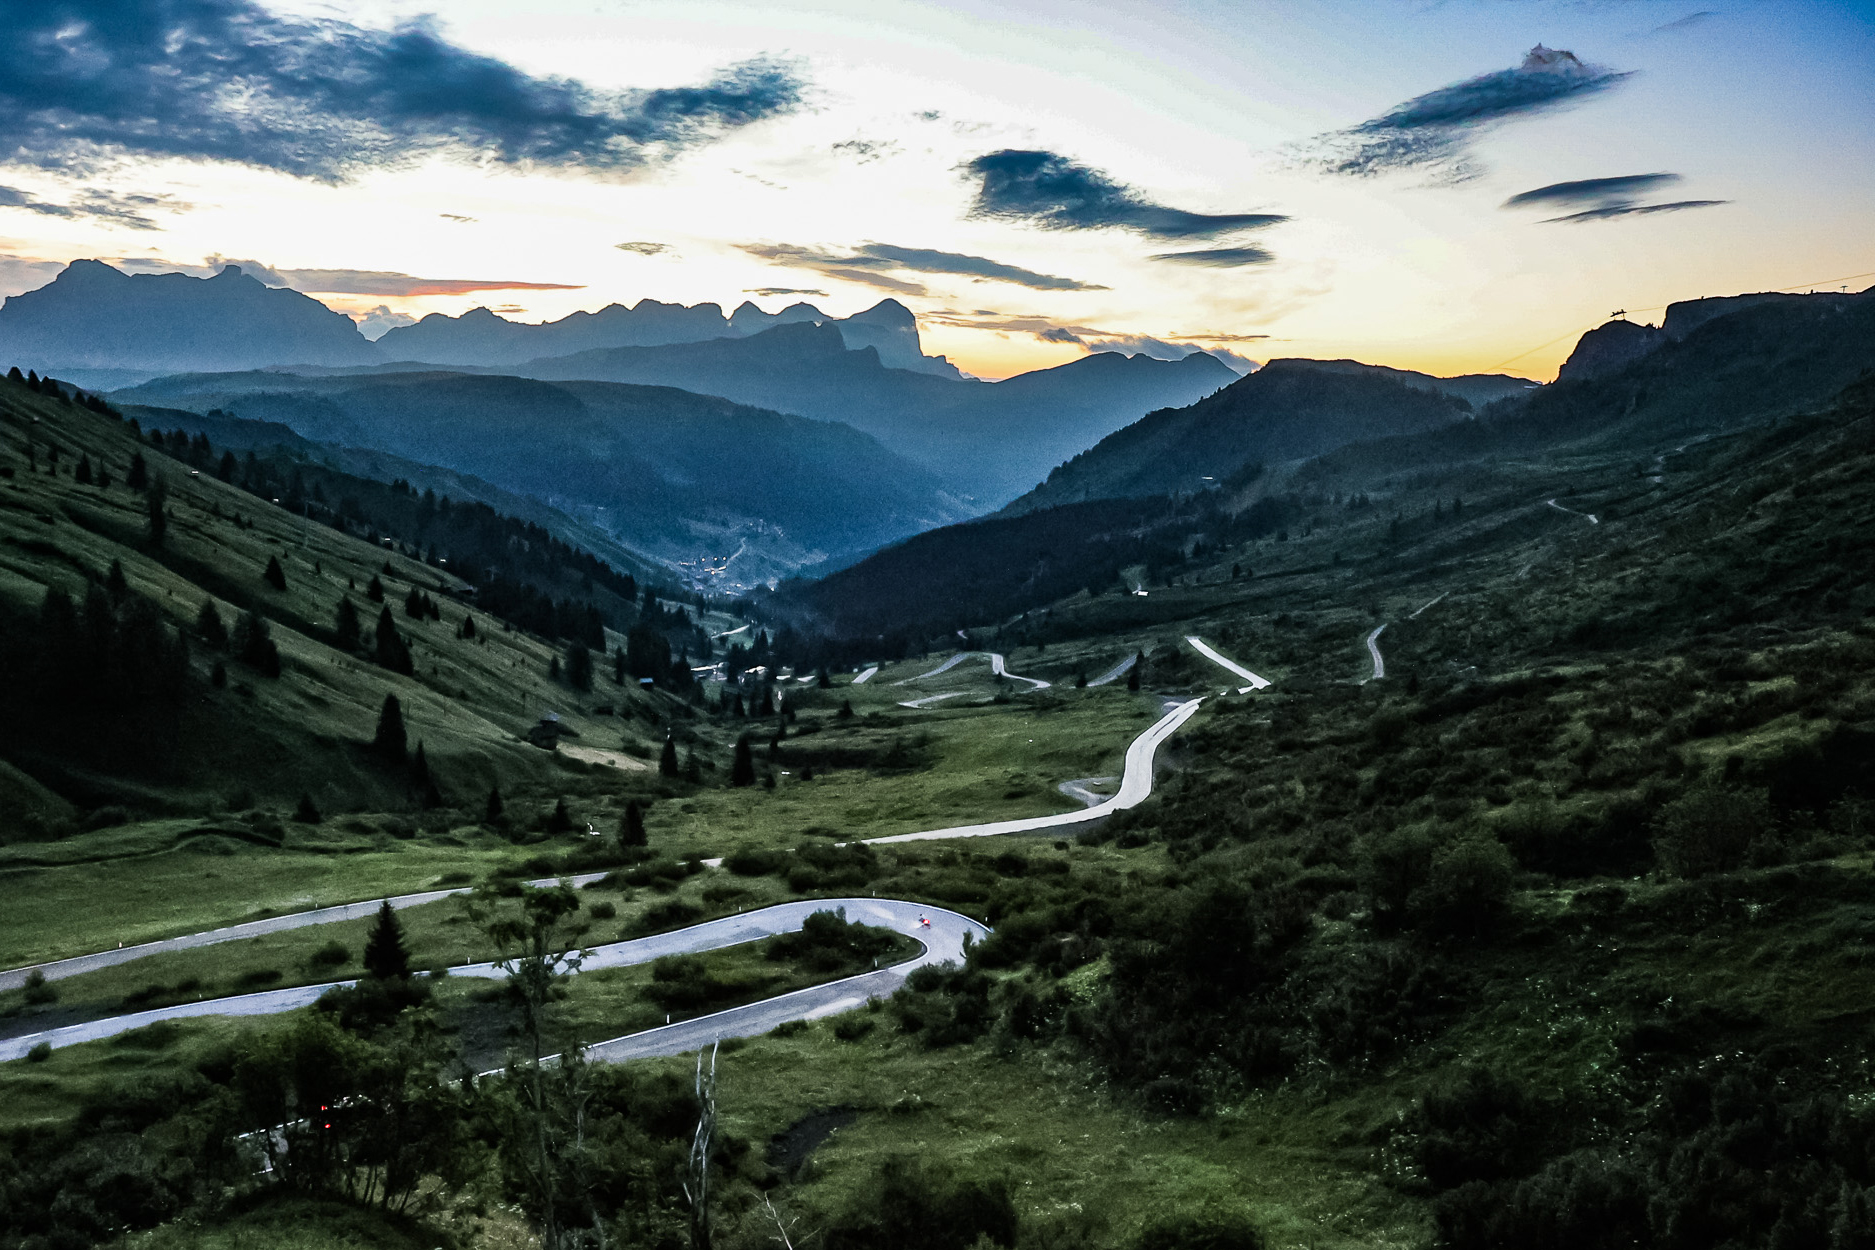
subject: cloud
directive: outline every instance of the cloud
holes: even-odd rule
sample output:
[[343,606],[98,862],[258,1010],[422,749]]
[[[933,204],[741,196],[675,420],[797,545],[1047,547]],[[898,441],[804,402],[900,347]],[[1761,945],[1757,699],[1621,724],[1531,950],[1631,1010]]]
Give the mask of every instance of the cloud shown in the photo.
[[1727,204],[1726,200],[1688,200],[1656,204],[1635,204],[1627,202],[1615,202],[1591,209],[1563,216],[1541,219],[1545,223],[1582,223],[1631,215],[1670,212]]
[[1501,206],[1506,209],[1531,205],[1597,203],[1613,198],[1651,191],[1655,188],[1680,181],[1681,175],[1662,172],[1656,173],[1599,178],[1556,183],[1514,195]]
[[396,272],[346,269],[282,269],[274,271],[284,285],[305,292],[403,297],[464,294],[485,291],[516,290],[584,290],[583,285],[532,282],[515,280],[479,280],[422,278]]
[[383,304],[367,311],[350,313],[360,332],[367,339],[375,341],[392,329],[416,323],[417,318],[408,314],[394,311]]
[[1719,16],[1717,11],[1698,11],[1654,28],[1649,34],[1655,36],[1677,32],[1701,25]]
[[849,268],[829,267],[816,270],[827,277],[873,287],[903,295],[922,296],[929,294],[927,288],[920,284],[873,272]]
[[1161,206],[1097,170],[1052,152],[1006,149],[976,157],[961,168],[980,181],[970,217],[1011,220],[1046,229],[1073,230],[1114,228],[1130,230],[1154,239],[1198,239],[1278,224],[1289,218],[1271,213],[1202,214]]
[[0,160],[84,171],[128,155],[232,162],[338,183],[366,169],[404,165],[438,154],[487,164],[617,175],[681,153],[738,128],[800,108],[806,86],[793,64],[759,58],[732,65],[702,84],[649,90],[605,91],[568,78],[540,77],[450,42],[430,17],[375,30],[335,18],[280,16],[249,0],[47,0],[9,4],[6,37],[0,44]]
[[1215,268],[1226,268],[1269,263],[1274,260],[1273,254],[1265,249],[1253,246],[1153,254],[1148,258],[1154,261]]
[[838,155],[853,157],[858,164],[868,164],[897,154],[903,149],[896,141],[853,139],[833,144],[831,150]]
[[584,286],[511,280],[436,279],[411,276],[400,272],[348,269],[305,269],[277,268],[256,260],[212,255],[196,266],[155,257],[132,257],[116,260],[117,267],[129,273],[160,273],[179,272],[198,277],[210,277],[232,264],[271,287],[287,287],[307,293],[403,297],[464,294],[483,291],[518,290],[579,290]]
[[39,288],[54,279],[65,267],[65,262],[10,254],[0,254],[0,296],[10,296]]
[[[983,281],[997,281],[1045,291],[1093,291],[1109,289],[1073,279],[1039,273],[980,256],[880,243],[867,243],[842,254],[786,244],[741,244],[742,251],[768,261],[892,289],[904,288],[909,293],[924,294],[923,288],[897,279],[888,279],[894,286],[875,280],[883,273],[898,271],[964,276]],[[864,279],[852,276],[862,272],[870,276]]]
[[930,324],[1002,334],[1026,334],[1042,342],[1083,347],[1090,353],[1113,351],[1130,356],[1144,354],[1157,359],[1178,360],[1202,351],[1215,356],[1242,374],[1260,367],[1259,363],[1228,350],[1179,340],[1188,337],[1210,339],[1216,341],[1249,341],[1268,337],[1261,335],[1221,335],[1156,337],[1054,322],[1041,316],[1004,314],[980,310],[967,313],[954,310],[940,310],[923,314],[921,320]]
[[1248,334],[1224,332],[1192,332],[1170,336],[1177,340],[1194,340],[1211,343],[1224,342],[1244,343],[1268,340],[1272,336],[1265,334]]
[[1583,223],[1636,215],[1680,211],[1729,203],[1723,200],[1689,200],[1652,204],[1638,203],[1634,197],[1680,181],[1680,175],[1662,172],[1648,174],[1606,177],[1553,184],[1518,194],[1505,201],[1502,208],[1593,206],[1565,215],[1541,219],[1543,223]]
[[1381,115],[1348,129],[1319,136],[1304,150],[1308,162],[1334,175],[1370,176],[1395,170],[1424,169],[1446,182],[1464,181],[1479,174],[1467,150],[1473,137],[1487,127],[1508,120],[1552,110],[1574,100],[1612,88],[1632,75],[1584,63],[1571,52],[1549,49],[1540,44],[1531,50],[1518,68],[1482,75],[1418,96]]
[[645,256],[654,256],[671,252],[670,246],[662,243],[646,241],[630,241],[618,243],[614,245],[617,249]]
[[461,224],[472,224],[478,221],[476,217],[450,213],[441,213],[439,217]]
[[824,290],[803,288],[763,287],[745,289],[744,293],[758,296],[769,297],[797,295],[828,297],[829,293]]
[[0,208],[16,208],[42,215],[70,219],[91,218],[105,220],[128,228],[153,231],[162,228],[146,214],[150,211],[184,212],[193,206],[165,195],[125,194],[93,189],[82,192],[73,203],[62,204],[43,201],[28,191],[0,185]]

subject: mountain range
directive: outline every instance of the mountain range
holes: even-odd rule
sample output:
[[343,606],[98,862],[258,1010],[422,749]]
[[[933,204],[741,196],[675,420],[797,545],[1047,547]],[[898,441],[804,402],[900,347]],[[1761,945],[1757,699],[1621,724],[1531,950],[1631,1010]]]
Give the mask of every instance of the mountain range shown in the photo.
[[888,542],[971,515],[930,473],[847,426],[766,411],[673,389],[578,381],[562,383],[451,372],[370,373],[316,377],[252,371],[167,377],[114,393],[134,416],[139,404],[276,423],[309,440],[353,448],[370,448],[468,474],[551,505],[657,561],[727,593],[828,560],[849,560]]

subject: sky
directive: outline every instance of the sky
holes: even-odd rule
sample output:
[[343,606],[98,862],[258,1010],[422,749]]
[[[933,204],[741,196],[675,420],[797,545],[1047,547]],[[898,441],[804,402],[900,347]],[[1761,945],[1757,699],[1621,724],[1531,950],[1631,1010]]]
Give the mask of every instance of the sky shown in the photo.
[[1655,322],[1668,301],[1756,290],[1875,285],[1875,4],[1710,0],[1336,0],[1319,3],[906,0],[430,0],[0,0],[0,295],[39,287],[71,258],[101,257],[132,271],[211,273],[232,260],[354,315],[371,334],[421,315],[485,306],[527,322],[644,299],[777,309],[804,299],[838,317],[894,297],[917,313],[927,349],[984,378],[1061,364],[1094,350],[1347,358],[1444,374],[1497,371],[1550,379],[1578,335],[1618,310]]

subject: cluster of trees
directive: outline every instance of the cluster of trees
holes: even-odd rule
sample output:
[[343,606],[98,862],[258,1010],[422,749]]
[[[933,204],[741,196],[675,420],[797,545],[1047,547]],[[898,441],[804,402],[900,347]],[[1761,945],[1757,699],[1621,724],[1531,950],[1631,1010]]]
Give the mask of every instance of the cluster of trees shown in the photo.
[[120,563],[114,562],[104,580],[88,582],[78,601],[60,587],[49,588],[35,614],[0,614],[0,652],[8,656],[8,676],[0,684],[0,731],[17,744],[58,747],[88,758],[101,754],[134,763],[160,756],[188,693],[191,651],[185,633],[171,626],[154,603],[129,587]]

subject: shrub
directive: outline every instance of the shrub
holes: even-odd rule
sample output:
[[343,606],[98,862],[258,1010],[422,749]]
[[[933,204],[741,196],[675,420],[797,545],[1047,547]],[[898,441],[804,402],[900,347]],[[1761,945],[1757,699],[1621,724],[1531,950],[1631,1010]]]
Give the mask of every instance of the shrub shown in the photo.
[[986,1182],[954,1179],[950,1174],[915,1159],[896,1157],[884,1160],[870,1185],[825,1237],[827,1250],[870,1250],[882,1246],[904,1247],[908,1250],[966,1250],[982,1242],[1002,1247],[1017,1244],[1018,1214],[1007,1187],[1001,1179]]
[[348,962],[352,956],[349,950],[342,942],[334,940],[327,943],[314,952],[310,957],[310,963],[316,968],[327,968],[340,966]]
[[1653,819],[1654,847],[1662,867],[1677,876],[1692,878],[1744,867],[1756,851],[1767,849],[1773,835],[1771,810],[1763,792],[1739,790],[1708,782],[1695,787],[1663,806]]
[[26,1002],[31,1005],[46,1005],[57,1001],[58,990],[48,982],[42,970],[35,968],[28,975],[23,986],[23,995]]
[[849,1014],[839,1019],[833,1027],[833,1033],[836,1039],[845,1042],[856,1042],[870,1034],[876,1026],[876,1021],[867,1016],[856,1014]]
[[1491,835],[1472,831],[1439,850],[1431,860],[1426,885],[1414,895],[1413,908],[1420,922],[1434,931],[1451,934],[1479,935],[1495,927],[1507,910],[1512,880],[1512,862],[1508,851]]
[[52,1053],[52,1048],[49,1042],[40,1042],[29,1049],[25,1056],[28,1063],[41,1063],[49,1060]]
[[616,917],[617,913],[616,907],[612,902],[603,901],[594,904],[587,909],[590,916],[595,920],[610,920]]
[[1194,1216],[1186,1215],[1148,1226],[1135,1244],[1138,1250],[1264,1250],[1266,1243],[1261,1233],[1251,1224],[1240,1217]]

